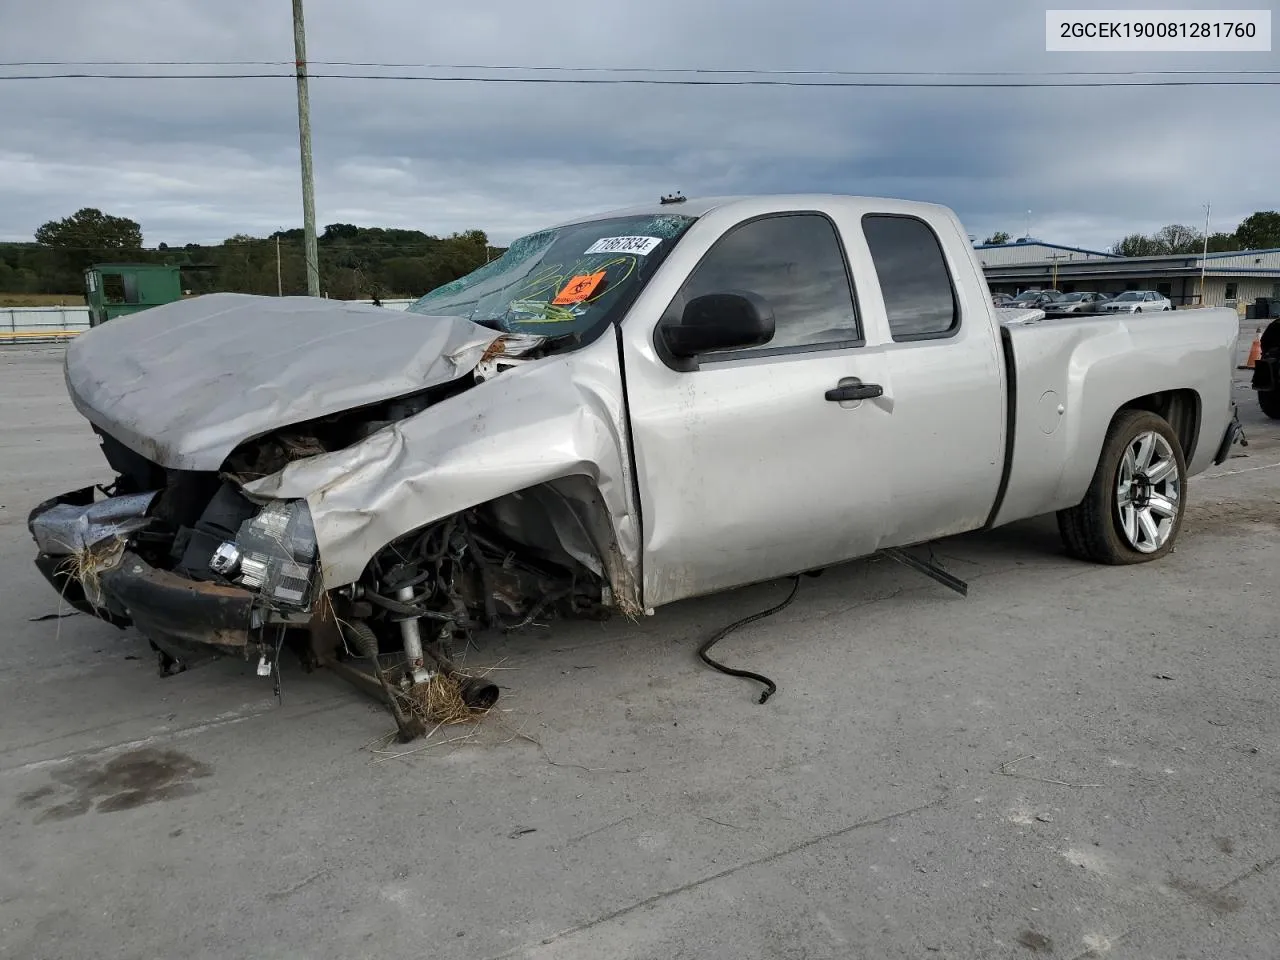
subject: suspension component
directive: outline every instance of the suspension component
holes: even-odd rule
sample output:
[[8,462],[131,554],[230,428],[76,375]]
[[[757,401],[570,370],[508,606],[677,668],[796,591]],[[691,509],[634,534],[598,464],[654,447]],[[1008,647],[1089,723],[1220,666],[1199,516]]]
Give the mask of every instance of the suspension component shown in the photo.
[[[408,672],[415,684],[429,681],[435,675],[425,667],[423,648],[419,618],[410,617],[400,621],[400,627],[405,653],[408,660]],[[404,586],[396,591],[396,596],[401,602],[410,603],[414,597],[413,586]]]

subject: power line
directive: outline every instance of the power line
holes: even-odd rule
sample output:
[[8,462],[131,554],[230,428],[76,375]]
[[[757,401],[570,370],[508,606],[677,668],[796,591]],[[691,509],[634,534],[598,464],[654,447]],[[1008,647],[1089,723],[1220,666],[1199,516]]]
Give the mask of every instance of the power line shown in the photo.
[[157,60],[153,61],[139,60],[46,60],[42,61],[0,61],[0,67],[60,67],[83,66],[272,66],[292,66],[294,61],[276,60]]
[[[252,237],[251,239],[229,242],[223,241],[190,244],[196,249],[188,250],[188,243],[175,243],[163,249],[156,247],[121,247],[45,245],[32,240],[0,241],[0,252],[18,247],[20,253],[50,252],[97,252],[105,254],[140,254],[176,256],[187,253],[200,253],[212,251],[234,252],[268,246],[274,249],[276,237]],[[450,245],[459,241],[444,236],[435,240],[415,240],[400,244],[390,241],[363,243],[349,243],[319,239],[320,248],[326,253],[341,257],[357,257],[364,253],[380,256],[387,254],[426,255],[450,252]],[[305,238],[280,236],[279,240],[285,249],[294,252],[302,252]],[[488,247],[492,250],[506,249],[504,244],[489,242]]]
[[925,70],[895,71],[820,69],[811,70],[746,68],[742,69],[720,68],[591,67],[581,66],[450,64],[383,63],[348,61],[315,61],[320,66],[362,67],[394,69],[446,70],[525,71],[662,74],[795,76],[835,76],[858,77],[882,76],[1007,77],[1066,76],[1181,75],[1280,74],[1278,70],[1250,70],[1228,69],[1221,70],[1103,71],[977,71]]
[[[878,70],[725,68],[610,67],[492,64],[459,64],[326,60],[308,60],[308,66],[430,70],[479,70],[495,72],[530,72],[636,74],[658,75],[683,74],[732,76],[954,77],[1161,76],[1278,75],[1280,71],[1239,69],[1153,70],[1028,71]],[[136,66],[141,67],[170,66],[295,66],[294,60],[48,60],[44,61],[0,61],[0,67]]]
[[[666,78],[498,77],[492,76],[470,77],[427,75],[349,74],[308,73],[309,79],[457,83],[477,83],[519,85],[638,85],[695,87],[700,86],[730,86],[814,88],[989,89],[1163,87],[1280,86],[1280,79],[1259,80],[1214,79],[1048,82],[1004,81],[986,82],[882,81],[816,81],[785,79],[685,79]],[[222,73],[212,74],[190,73],[76,73],[26,74],[0,76],[0,82],[76,79],[101,80],[193,80],[296,79],[295,73]]]

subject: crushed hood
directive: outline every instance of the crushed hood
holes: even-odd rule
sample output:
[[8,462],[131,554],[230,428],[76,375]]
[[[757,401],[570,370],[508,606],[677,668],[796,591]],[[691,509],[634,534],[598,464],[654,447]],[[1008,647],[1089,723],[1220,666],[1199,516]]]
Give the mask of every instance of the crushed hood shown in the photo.
[[471,372],[499,333],[459,318],[426,316],[355,303],[303,297],[272,297],[219,293],[156,307],[113,319],[78,336],[68,346],[65,363],[66,386],[77,409],[93,424],[142,456],[170,469],[216,470],[238,444],[278,428],[413,393]]

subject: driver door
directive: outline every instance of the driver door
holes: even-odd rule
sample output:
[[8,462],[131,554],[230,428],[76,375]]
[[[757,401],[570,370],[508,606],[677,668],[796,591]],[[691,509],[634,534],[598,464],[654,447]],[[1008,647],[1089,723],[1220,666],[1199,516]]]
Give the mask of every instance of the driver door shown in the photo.
[[[894,406],[884,348],[865,346],[845,249],[836,223],[822,212],[787,212],[755,217],[728,228],[706,251],[670,301],[624,324],[624,365],[642,521],[644,598],[648,607],[810,569],[875,552],[889,528],[890,414]],[[656,352],[652,338],[661,311],[682,313],[683,305],[699,295],[746,290],[765,298],[775,314],[774,339],[760,347],[703,356],[694,370],[676,370]],[[827,391],[855,382],[883,385],[882,397],[843,401]]]

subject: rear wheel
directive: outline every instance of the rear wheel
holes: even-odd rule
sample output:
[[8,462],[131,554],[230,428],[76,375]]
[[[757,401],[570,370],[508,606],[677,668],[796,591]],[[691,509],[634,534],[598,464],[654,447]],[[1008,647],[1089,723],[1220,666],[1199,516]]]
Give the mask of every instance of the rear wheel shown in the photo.
[[1176,434],[1165,420],[1152,412],[1130,410],[1119,413],[1110,426],[1091,485],[1080,505],[1058,512],[1058,527],[1069,552],[1078,558],[1105,564],[1143,563],[1162,557],[1173,549],[1185,511],[1186,461]]
[[1263,413],[1269,418],[1274,419],[1280,419],[1280,391],[1276,390],[1257,391],[1258,401]]

